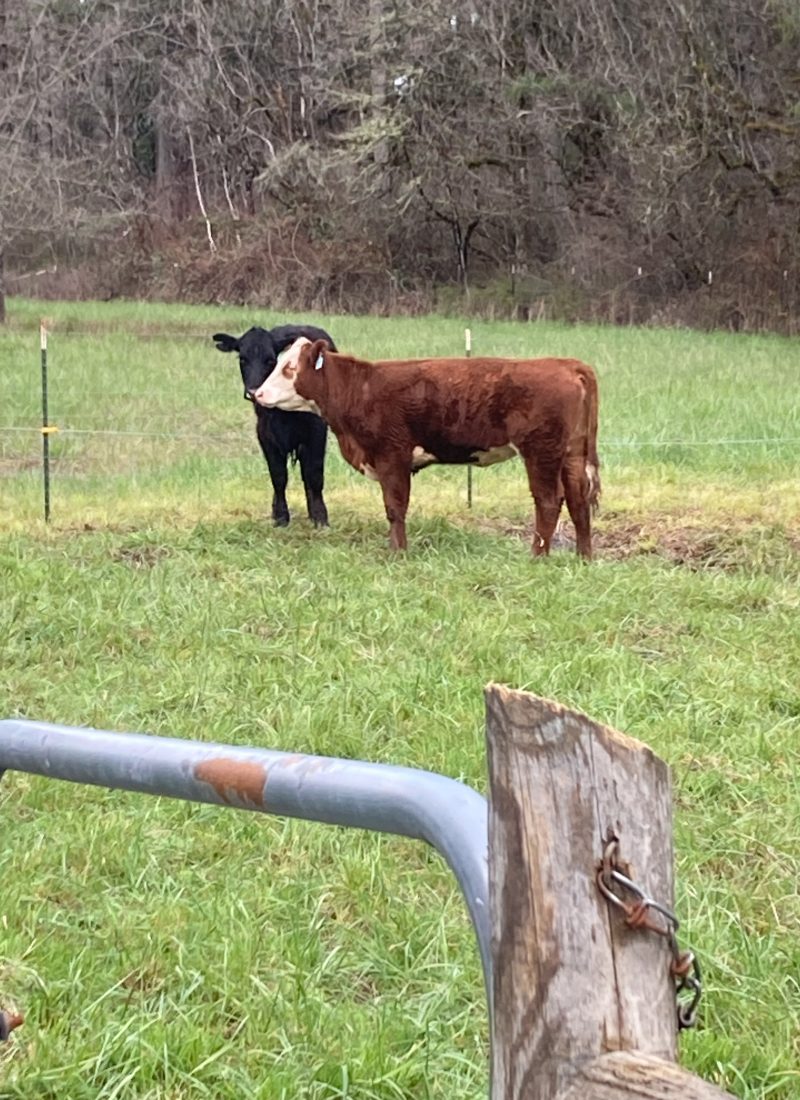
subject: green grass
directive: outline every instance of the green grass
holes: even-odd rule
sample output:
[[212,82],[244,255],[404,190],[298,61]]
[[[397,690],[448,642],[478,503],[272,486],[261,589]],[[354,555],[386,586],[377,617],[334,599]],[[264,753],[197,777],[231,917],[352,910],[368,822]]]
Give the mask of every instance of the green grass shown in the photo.
[[[291,528],[277,532],[267,523],[267,481],[233,357],[220,357],[203,333],[243,330],[253,319],[242,311],[131,304],[83,305],[12,301],[10,327],[0,335],[0,422],[28,432],[0,432],[0,714],[391,762],[437,770],[485,790],[482,687],[492,679],[556,698],[649,743],[672,766],[675,780],[678,899],[683,937],[702,957],[706,987],[701,1029],[681,1037],[682,1063],[744,1098],[800,1096],[800,688],[800,509],[797,386],[800,356],[796,343],[776,338],[496,323],[473,328],[475,352],[573,354],[596,364],[600,378],[604,508],[597,526],[598,560],[588,568],[563,551],[533,563],[523,538],[531,507],[518,463],[476,473],[474,508],[466,510],[463,470],[427,470],[414,481],[406,558],[389,557],[379,491],[343,465],[332,442],[326,493],[333,527],[314,533],[304,516],[297,470],[290,477]],[[484,1000],[476,945],[456,884],[435,854],[412,842],[14,775],[0,783],[0,1006],[22,1008],[27,1022],[0,1051],[0,1098],[55,1098],[460,1098],[485,1094],[488,1075]],[[375,357],[459,350],[464,326],[455,319],[324,318],[343,347]],[[38,324],[40,310],[50,316],[51,419],[63,427],[173,433],[197,438],[67,435],[53,439],[53,523],[41,522]],[[706,445],[704,440],[771,439],[772,443]]]

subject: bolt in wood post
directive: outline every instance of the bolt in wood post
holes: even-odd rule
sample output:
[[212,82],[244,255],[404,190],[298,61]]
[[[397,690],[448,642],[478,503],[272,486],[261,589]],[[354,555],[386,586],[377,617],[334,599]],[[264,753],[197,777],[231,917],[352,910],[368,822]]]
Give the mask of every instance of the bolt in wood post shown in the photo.
[[716,1100],[728,1095],[675,1065],[677,1038],[676,1005],[667,939],[652,933],[628,928],[616,909],[612,912],[596,887],[595,875],[609,828],[619,837],[620,858],[629,864],[631,877],[651,896],[671,908],[673,903],[671,783],[668,767],[647,746],[548,700],[493,684],[486,689],[488,758],[490,793],[489,849],[493,971],[492,1100],[645,1100]]

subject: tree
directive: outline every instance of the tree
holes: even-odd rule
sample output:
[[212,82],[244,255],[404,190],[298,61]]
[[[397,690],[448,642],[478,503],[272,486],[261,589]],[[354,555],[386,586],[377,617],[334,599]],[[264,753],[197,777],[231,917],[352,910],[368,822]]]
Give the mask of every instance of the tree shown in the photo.
[[[432,0],[179,0],[167,6],[157,0],[33,0],[21,6],[0,0],[0,250],[12,275],[49,262],[82,269],[106,293],[113,263],[130,261],[129,293],[156,285],[162,294],[232,294],[243,299],[279,287],[282,301],[304,305],[379,306],[403,287],[425,296],[443,282],[473,293],[483,284],[510,285],[516,302],[566,289],[575,316],[627,296],[627,316],[672,315],[701,322],[792,325],[800,247],[800,115],[796,78],[800,21],[794,0],[670,0],[646,7],[634,0],[494,0],[460,7]],[[184,247],[185,262],[157,266],[159,250]],[[708,293],[708,270],[718,273],[725,292]]]

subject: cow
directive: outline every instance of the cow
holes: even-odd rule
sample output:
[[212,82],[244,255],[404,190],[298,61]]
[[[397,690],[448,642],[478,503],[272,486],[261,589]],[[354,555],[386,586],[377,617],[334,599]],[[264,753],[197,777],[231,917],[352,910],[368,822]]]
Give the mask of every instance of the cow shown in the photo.
[[253,403],[256,416],[256,434],[268,467],[273,490],[272,518],[275,525],[281,527],[289,524],[290,516],[286,496],[288,458],[299,462],[306,498],[309,519],[318,527],[328,526],[328,515],[323,496],[327,425],[318,415],[309,412],[293,415],[279,409],[266,408],[253,402],[253,394],[264,382],[275,367],[279,353],[301,338],[324,341],[334,351],[336,346],[329,334],[319,327],[303,325],[284,325],[268,330],[254,326],[238,338],[224,333],[215,333],[212,338],[218,350],[227,353],[238,353],[245,398]]
[[389,540],[392,550],[407,549],[405,525],[412,473],[434,463],[488,465],[520,454],[524,463],[536,509],[532,550],[535,555],[548,555],[564,498],[575,527],[577,553],[591,559],[591,514],[597,507],[600,489],[597,449],[598,391],[594,369],[578,360],[551,358],[517,360],[496,358],[432,359],[368,362],[333,352],[323,341],[303,339],[286,349],[278,368],[254,394],[255,403],[272,409],[320,412],[336,435],[343,455],[354,468],[380,482],[390,530]]

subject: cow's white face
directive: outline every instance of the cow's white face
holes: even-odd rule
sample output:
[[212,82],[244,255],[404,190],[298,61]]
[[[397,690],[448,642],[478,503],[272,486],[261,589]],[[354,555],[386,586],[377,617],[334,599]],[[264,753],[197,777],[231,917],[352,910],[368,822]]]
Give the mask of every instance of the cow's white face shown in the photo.
[[301,350],[312,342],[308,339],[302,336],[278,356],[276,367],[268,378],[253,395],[255,402],[263,407],[277,408],[287,411],[305,411],[320,414],[316,405],[296,392],[295,381],[299,368],[299,361]]

